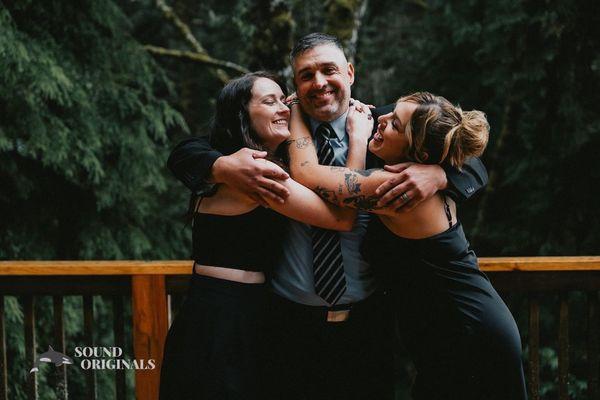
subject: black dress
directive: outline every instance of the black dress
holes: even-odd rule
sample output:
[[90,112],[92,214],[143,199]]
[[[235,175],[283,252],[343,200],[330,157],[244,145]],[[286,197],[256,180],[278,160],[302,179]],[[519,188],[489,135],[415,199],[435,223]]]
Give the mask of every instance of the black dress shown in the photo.
[[521,342],[516,324],[510,312],[484,273],[480,271],[475,253],[471,250],[460,222],[439,234],[423,239],[407,239],[395,235],[377,218],[373,218],[368,228],[363,251],[389,291],[402,339],[417,369],[417,375],[413,390],[413,399],[418,400],[458,399],[465,400],[519,400],[527,398],[521,356]]
[[[204,400],[251,400],[264,398],[264,387],[265,344],[268,339],[266,320],[268,292],[265,284],[246,284],[193,274],[187,296],[168,333],[161,370],[160,399],[187,400],[193,399]],[[269,275],[281,251],[281,237],[286,219],[273,211],[260,207],[238,216],[220,216],[204,214],[197,214],[194,220],[193,235],[194,259],[198,264],[264,272]]]

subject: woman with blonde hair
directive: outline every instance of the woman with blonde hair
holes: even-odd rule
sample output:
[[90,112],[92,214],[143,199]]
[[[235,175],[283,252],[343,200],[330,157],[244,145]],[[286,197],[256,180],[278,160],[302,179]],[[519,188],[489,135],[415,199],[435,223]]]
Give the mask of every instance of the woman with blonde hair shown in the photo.
[[[414,400],[483,399],[513,400],[526,398],[519,332],[512,315],[484,273],[479,270],[477,259],[466,238],[461,223],[457,220],[455,203],[441,192],[407,212],[398,212],[380,203],[377,188],[391,177],[391,173],[381,169],[358,170],[320,165],[313,141],[298,109],[296,105],[292,109],[290,151],[290,167],[293,178],[336,205],[366,210],[379,216],[371,220],[362,251],[390,292],[402,339],[417,368],[417,376],[413,391]],[[393,111],[378,118],[378,126],[368,145],[368,150],[389,165],[407,161],[418,163],[448,164],[460,169],[467,158],[482,155],[488,141],[489,126],[485,115],[479,111],[463,111],[442,97],[424,91],[400,98]],[[412,193],[404,193],[400,196],[408,201]],[[372,118],[366,110],[363,115],[366,120]]]

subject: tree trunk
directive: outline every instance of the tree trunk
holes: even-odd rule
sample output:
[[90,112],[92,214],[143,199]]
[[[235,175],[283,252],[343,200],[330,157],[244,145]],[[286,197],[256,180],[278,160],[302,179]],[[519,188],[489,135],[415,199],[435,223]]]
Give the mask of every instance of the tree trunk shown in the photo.
[[345,49],[349,62],[355,62],[356,48],[358,41],[359,30],[368,6],[368,0],[328,0],[325,4],[325,29],[327,33],[334,35],[341,40]]

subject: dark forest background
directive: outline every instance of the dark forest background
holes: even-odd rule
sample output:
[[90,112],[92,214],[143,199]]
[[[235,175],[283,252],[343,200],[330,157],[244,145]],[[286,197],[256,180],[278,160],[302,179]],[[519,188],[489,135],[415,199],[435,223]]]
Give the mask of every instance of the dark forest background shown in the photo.
[[[491,177],[485,192],[461,207],[461,217],[479,256],[596,255],[600,254],[599,182],[600,108],[600,5],[597,1],[425,0],[294,0],[60,1],[0,1],[0,6],[0,259],[188,259],[190,252],[190,233],[182,221],[189,193],[169,173],[164,165],[170,149],[185,136],[205,134],[216,96],[223,83],[247,70],[268,69],[282,74],[291,85],[287,56],[295,39],[312,31],[326,31],[341,37],[358,73],[352,96],[365,102],[382,105],[416,90],[427,90],[444,96],[465,108],[486,111],[491,124],[491,142],[483,158]],[[9,360],[24,366],[22,310],[18,297],[5,297]],[[66,301],[68,341],[81,341],[79,303]],[[111,346],[110,329],[103,322],[110,311],[101,297],[95,303],[100,332],[98,342]],[[24,398],[25,367],[11,369],[10,399]],[[542,375],[556,370],[556,355],[549,338],[542,350]],[[585,399],[584,385],[575,374],[571,380],[572,398]],[[555,396],[556,383],[547,377],[541,395]],[[78,391],[85,380],[75,373],[69,390]],[[542,331],[556,321],[549,312],[543,314]],[[51,310],[51,302],[40,301],[37,308]],[[113,398],[109,390],[99,392],[99,398]],[[40,393],[42,399],[54,398],[50,391]],[[101,386],[111,379],[99,376]],[[576,325],[571,340],[578,340]],[[519,308],[520,298],[510,300]],[[577,372],[577,354],[572,362]]]

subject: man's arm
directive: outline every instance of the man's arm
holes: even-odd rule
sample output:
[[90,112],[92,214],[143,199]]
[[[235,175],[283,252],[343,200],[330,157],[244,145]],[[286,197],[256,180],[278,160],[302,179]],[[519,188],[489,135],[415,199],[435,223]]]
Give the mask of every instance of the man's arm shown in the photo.
[[488,182],[488,176],[486,168],[479,158],[473,157],[466,161],[461,170],[455,168],[450,166],[444,168],[447,178],[448,184],[445,193],[458,203],[466,201],[485,187]]
[[[470,158],[463,166],[462,170],[449,166],[443,168],[438,165],[429,165],[410,163],[404,163],[391,166],[385,166],[386,171],[398,173],[395,177],[382,184],[376,191],[381,197],[379,205],[386,205],[396,208],[400,211],[410,211],[422,201],[430,197],[438,191],[443,191],[457,202],[464,202],[485,187],[488,181],[488,176],[485,167],[479,158]],[[407,196],[402,196],[405,192]]]
[[235,153],[225,156],[211,147],[207,137],[193,137],[183,141],[174,148],[167,162],[167,166],[175,176],[179,180],[194,193],[198,195],[206,195],[211,192],[215,183],[225,183],[245,194],[261,204],[266,204],[262,198],[282,202],[289,196],[289,191],[275,179],[284,180],[290,176],[279,167],[270,163],[258,163],[255,159],[267,157],[265,152],[244,148]]
[[207,137],[192,137],[179,142],[172,151],[167,161],[167,166],[177,179],[183,183],[189,190],[198,195],[204,195],[210,191],[214,185],[211,181],[211,170],[215,161],[223,155],[211,147]]

